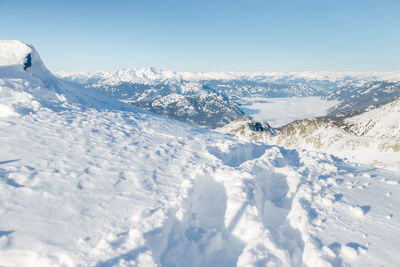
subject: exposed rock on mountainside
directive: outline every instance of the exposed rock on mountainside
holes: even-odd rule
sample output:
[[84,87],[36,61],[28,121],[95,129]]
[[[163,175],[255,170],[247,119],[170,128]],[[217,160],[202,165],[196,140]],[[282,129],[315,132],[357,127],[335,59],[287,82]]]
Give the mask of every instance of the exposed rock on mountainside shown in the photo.
[[189,82],[144,83],[136,83],[117,81],[113,81],[113,83],[95,83],[83,84],[86,88],[95,90],[106,94],[112,97],[164,116],[182,121],[191,123],[196,125],[213,129],[227,124],[234,120],[241,119],[246,119],[247,117],[240,109],[238,105],[206,86],[194,81]]
[[313,118],[296,121],[277,129],[277,137],[261,132],[255,132],[251,131],[246,122],[234,122],[218,130],[218,131],[230,134],[240,138],[250,138],[254,140],[283,146],[289,148],[295,148],[317,150],[325,152],[342,157],[346,157],[352,160],[378,167],[382,167],[397,171],[400,171],[400,98],[387,104],[359,115],[347,118],[343,120],[332,120]]
[[329,95],[326,99],[335,99],[341,101],[341,103],[332,108],[328,112],[328,116],[332,118],[337,118],[339,119],[356,115],[375,108],[390,102],[394,99],[400,96],[400,82],[396,81],[371,81],[367,82],[344,86]]
[[[252,73],[230,72],[180,72],[150,68],[133,68],[114,71],[86,72],[58,72],[59,76],[70,81],[101,91],[115,98],[126,100],[133,104],[165,116],[211,128],[219,127],[237,119],[243,119],[244,117],[237,104],[228,100],[237,101],[244,97],[283,97],[322,96],[332,99],[340,100],[342,103],[330,109],[329,116],[333,118],[341,118],[357,114],[386,103],[395,96],[400,95],[400,72],[373,72],[367,73],[347,72],[313,72],[291,73],[258,72]],[[187,94],[184,87],[197,87],[196,94]],[[182,112],[188,109],[187,116]],[[167,104],[163,104],[165,99]]]

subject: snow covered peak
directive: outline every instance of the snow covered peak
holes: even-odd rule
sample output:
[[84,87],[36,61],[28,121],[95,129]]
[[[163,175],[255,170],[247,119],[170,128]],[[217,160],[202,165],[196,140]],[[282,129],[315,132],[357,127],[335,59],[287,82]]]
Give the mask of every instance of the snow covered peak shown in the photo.
[[34,50],[32,46],[26,43],[20,41],[14,40],[0,40],[0,67],[9,66],[19,66],[23,67],[23,66],[26,56]]
[[88,93],[80,93],[81,86],[75,85],[70,85],[60,80],[51,73],[46,67],[42,61],[38,53],[33,46],[20,41],[14,41],[0,40],[0,117],[16,116],[32,114],[37,112],[41,109],[52,109],[54,110],[71,103],[80,103],[85,102],[86,106],[88,103],[95,104],[99,101],[98,96],[95,102],[89,100],[95,98]]
[[[46,68],[39,55],[32,45],[25,43],[21,41],[13,40],[0,40],[0,66],[1,70],[0,74],[2,77],[15,78],[27,78],[28,75],[39,80],[46,86],[50,87],[54,87],[57,82],[57,78]],[[29,54],[31,66],[24,70],[24,65],[27,59]]]
[[153,67],[146,68],[125,68],[112,71],[79,72],[65,71],[60,71],[56,74],[62,78],[66,78],[68,77],[71,81],[83,84],[87,83],[91,83],[95,82],[99,84],[107,84],[114,85],[123,82],[135,83],[148,84],[160,83],[166,81],[174,81],[183,79],[174,71],[157,69]]
[[281,82],[327,81],[336,83],[351,80],[373,80],[400,81],[400,72],[330,72],[326,71],[306,72],[239,72],[225,71],[203,72],[194,72],[165,70],[152,67],[144,67],[142,68],[128,68],[111,71],[79,72],[65,71],[60,71],[56,73],[59,76],[79,83],[96,82],[100,84],[114,84],[119,82],[142,83],[147,84],[158,83],[167,81],[171,82],[182,81],[197,81],[201,80],[205,81],[214,80],[218,80],[266,82]]

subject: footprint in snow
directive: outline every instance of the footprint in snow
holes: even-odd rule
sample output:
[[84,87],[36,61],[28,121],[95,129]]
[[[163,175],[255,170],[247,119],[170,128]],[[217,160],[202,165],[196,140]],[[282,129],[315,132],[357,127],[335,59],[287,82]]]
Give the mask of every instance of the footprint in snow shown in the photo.
[[364,189],[368,187],[371,183],[365,183],[362,185],[357,186],[358,189]]
[[400,183],[397,181],[390,180],[386,180],[386,183],[390,185],[396,185]]
[[385,216],[387,220],[388,218],[389,220],[393,218],[393,214],[390,214]]
[[371,175],[367,173],[363,173],[362,177],[367,178],[371,178]]
[[340,254],[341,244],[337,242],[334,242],[327,246],[323,246],[323,250],[328,253],[328,255],[332,256],[333,257],[338,256]]
[[354,207],[350,206],[349,208],[350,210],[355,216],[360,217],[364,216],[366,214],[371,210],[371,206],[367,205],[363,206],[352,206]]
[[368,248],[364,246],[354,242],[350,242],[345,245],[341,245],[341,244],[337,242],[334,242],[329,245],[322,248],[329,256],[333,257],[340,256],[349,259],[353,259],[357,258],[360,254],[365,254],[368,249]]
[[344,183],[344,179],[340,178],[337,178],[336,180],[336,184],[339,185],[343,184]]
[[334,195],[335,201],[339,201],[343,198],[343,194],[339,193],[340,194],[336,194]]
[[344,257],[349,259],[353,259],[357,258],[360,254],[365,253],[366,253],[367,249],[368,248],[357,243],[351,242],[349,244],[348,242],[345,246],[341,246],[340,255]]
[[0,237],[7,236],[13,233],[15,231],[11,230],[9,231],[0,231]]
[[82,190],[83,188],[83,187],[81,183],[82,182],[78,182],[77,187],[77,189]]

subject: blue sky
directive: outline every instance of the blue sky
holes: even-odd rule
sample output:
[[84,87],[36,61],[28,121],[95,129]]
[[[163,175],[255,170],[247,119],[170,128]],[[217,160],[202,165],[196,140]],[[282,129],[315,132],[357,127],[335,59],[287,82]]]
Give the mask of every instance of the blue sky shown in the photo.
[[272,0],[230,0],[199,1],[187,0],[98,1],[34,1],[0,0],[0,39],[17,39],[32,43],[40,53],[47,66],[52,70],[107,70],[130,67],[152,66],[165,69],[194,71],[229,70],[236,71],[314,71],[318,70],[341,71],[385,71],[400,70],[400,1],[396,0]]

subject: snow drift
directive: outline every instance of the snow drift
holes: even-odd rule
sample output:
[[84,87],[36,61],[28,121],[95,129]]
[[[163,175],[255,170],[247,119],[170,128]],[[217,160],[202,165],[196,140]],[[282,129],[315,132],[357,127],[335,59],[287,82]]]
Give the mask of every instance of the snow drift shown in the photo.
[[[88,92],[83,88],[58,81],[43,67],[43,72],[35,72],[35,64],[39,69],[40,63],[32,47],[22,42],[0,42],[1,52],[0,88],[1,104],[11,110],[0,117],[0,265],[11,266],[276,266],[396,265],[399,259],[398,250],[400,239],[396,232],[399,226],[400,177],[394,173],[352,164],[329,155],[313,152],[286,149],[257,143],[241,142],[227,136],[161,117],[134,107]],[[32,53],[32,67],[24,73],[23,60],[27,53]]]
[[[25,78],[29,79],[29,77],[35,78],[39,80],[48,87],[50,87],[58,81],[55,77],[45,66],[36,50],[30,45],[23,42],[17,41],[0,41],[0,61],[1,77],[6,77]],[[32,66],[26,70],[23,69],[26,58],[28,54],[31,54],[32,62]]]
[[[0,84],[1,88],[0,95],[0,117],[12,115],[23,114],[35,111],[40,107],[40,101],[60,102],[62,98],[58,93],[59,88],[62,88],[62,83],[53,75],[49,71],[42,62],[38,53],[31,45],[18,41],[0,41]],[[32,66],[24,70],[24,64],[29,53],[31,56]]]

